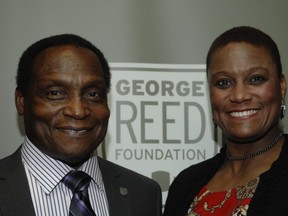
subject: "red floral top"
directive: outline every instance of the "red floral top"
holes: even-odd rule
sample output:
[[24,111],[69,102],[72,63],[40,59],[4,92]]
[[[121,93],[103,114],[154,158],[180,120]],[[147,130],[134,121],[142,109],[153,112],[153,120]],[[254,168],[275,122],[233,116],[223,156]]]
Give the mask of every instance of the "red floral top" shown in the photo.
[[249,204],[254,194],[256,189],[259,182],[259,177],[244,185],[231,189],[227,191],[213,192],[209,191],[205,185],[194,199],[188,211],[187,216],[207,216],[211,215],[218,216],[246,216]]

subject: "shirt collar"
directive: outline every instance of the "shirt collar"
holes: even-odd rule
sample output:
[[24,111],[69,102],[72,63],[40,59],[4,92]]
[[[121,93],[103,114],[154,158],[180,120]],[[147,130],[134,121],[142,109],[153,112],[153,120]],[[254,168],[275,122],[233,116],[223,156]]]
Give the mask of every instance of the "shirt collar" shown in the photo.
[[[49,156],[41,151],[29,140],[27,136],[25,136],[21,154],[22,154],[22,159],[24,164],[30,173],[34,176],[36,180],[47,194],[51,193],[54,188],[59,184],[64,176],[69,172],[74,169],[69,166],[61,161],[55,159]],[[101,172],[99,166],[98,161],[96,156],[91,155],[91,157],[81,165],[78,169],[90,175],[92,179],[100,189],[104,190],[104,185]]]

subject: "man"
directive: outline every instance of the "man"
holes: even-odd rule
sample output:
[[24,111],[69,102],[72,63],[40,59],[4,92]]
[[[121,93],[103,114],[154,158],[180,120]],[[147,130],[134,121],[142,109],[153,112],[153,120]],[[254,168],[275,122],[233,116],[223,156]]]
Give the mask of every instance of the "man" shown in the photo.
[[[18,113],[23,116],[26,136],[22,145],[14,154],[0,161],[0,215],[11,216],[17,215],[34,216],[52,216],[79,215],[95,215],[99,216],[114,215],[146,216],[161,215],[161,193],[159,185],[152,180],[134,172],[92,155],[93,152],[103,140],[106,134],[110,112],[107,103],[107,96],[110,86],[110,72],[108,63],[100,50],[88,41],[76,35],[65,34],[49,37],[41,40],[30,46],[23,54],[18,65],[17,80],[17,87],[15,93],[15,102]],[[78,183],[81,184],[81,189],[76,189]],[[80,176],[78,180],[74,180],[75,176]],[[77,183],[74,189],[74,181]],[[82,214],[82,210],[87,212]]]

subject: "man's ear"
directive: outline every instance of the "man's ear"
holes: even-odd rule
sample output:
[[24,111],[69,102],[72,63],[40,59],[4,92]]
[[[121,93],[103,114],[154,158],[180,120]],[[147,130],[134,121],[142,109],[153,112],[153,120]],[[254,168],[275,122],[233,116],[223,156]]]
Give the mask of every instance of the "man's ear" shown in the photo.
[[15,99],[15,103],[16,107],[17,110],[19,115],[23,115],[24,113],[25,98],[23,92],[18,88],[16,88],[15,91],[15,96],[14,94]]

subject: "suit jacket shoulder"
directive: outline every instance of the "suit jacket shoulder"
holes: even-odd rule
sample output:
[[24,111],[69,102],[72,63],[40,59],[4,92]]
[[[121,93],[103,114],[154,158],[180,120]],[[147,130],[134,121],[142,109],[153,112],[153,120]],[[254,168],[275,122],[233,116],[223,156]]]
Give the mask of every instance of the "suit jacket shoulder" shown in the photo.
[[[160,216],[162,208],[162,200],[160,186],[154,181],[146,177],[135,172],[105,160],[99,158],[99,165],[102,175],[109,205],[110,216]],[[17,216],[21,215],[34,216],[35,214],[24,167],[21,158],[21,147],[15,153],[8,157],[0,160],[0,189],[1,193],[0,200],[0,216]]]
[[5,158],[0,160],[0,189],[1,193],[0,200],[0,215],[7,215],[12,216],[27,215],[31,216],[35,215],[32,200],[30,194],[29,187],[24,168],[21,158],[21,146],[15,153]]
[[110,215],[113,216],[120,216],[124,215],[135,216],[160,216],[162,209],[162,199],[160,187],[158,183],[151,179],[133,171],[108,161],[98,157],[99,165],[102,175],[109,205]]

